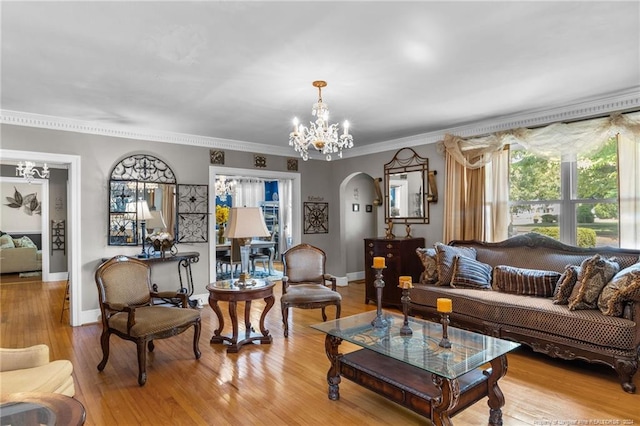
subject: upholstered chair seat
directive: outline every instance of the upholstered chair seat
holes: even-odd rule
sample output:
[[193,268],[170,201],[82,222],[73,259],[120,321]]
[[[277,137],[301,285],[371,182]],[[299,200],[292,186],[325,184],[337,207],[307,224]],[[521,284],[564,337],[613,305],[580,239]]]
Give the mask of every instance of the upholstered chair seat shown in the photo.
[[[284,336],[288,338],[288,312],[291,307],[310,309],[321,308],[323,322],[327,319],[325,307],[333,304],[336,308],[336,318],[340,318],[341,304],[341,296],[336,289],[336,278],[329,274],[325,274],[326,254],[321,249],[307,244],[300,244],[286,251],[283,255],[283,293],[281,297],[281,308],[283,319]],[[331,287],[326,287],[328,282]]]
[[[150,271],[149,265],[136,259],[121,256],[117,256],[104,263],[97,269],[95,277],[99,295],[103,327],[101,338],[103,358],[98,367],[99,372],[105,368],[109,355],[109,337],[113,334],[136,343],[139,369],[138,382],[142,387],[146,382],[146,349],[154,351],[154,339],[162,339],[174,336],[183,332],[190,327],[194,328],[193,350],[196,360],[201,356],[198,345],[201,327],[200,311],[189,308],[186,294],[177,292],[151,292]],[[181,307],[173,307],[153,305],[154,298],[179,301]]]

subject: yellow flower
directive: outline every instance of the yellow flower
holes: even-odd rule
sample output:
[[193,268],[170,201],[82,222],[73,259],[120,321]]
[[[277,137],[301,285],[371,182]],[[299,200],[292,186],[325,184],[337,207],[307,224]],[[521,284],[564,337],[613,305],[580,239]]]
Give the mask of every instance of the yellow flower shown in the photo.
[[229,210],[230,210],[228,206],[220,205],[216,205],[216,223],[219,224],[223,224],[227,222],[229,214]]

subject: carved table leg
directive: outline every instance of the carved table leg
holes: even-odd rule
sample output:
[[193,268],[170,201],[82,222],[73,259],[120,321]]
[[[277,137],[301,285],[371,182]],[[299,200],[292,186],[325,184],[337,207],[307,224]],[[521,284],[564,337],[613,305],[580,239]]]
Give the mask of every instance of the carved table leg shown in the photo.
[[[263,336],[269,336],[269,330],[265,328],[265,319],[267,314],[274,304],[275,302],[275,297],[272,295],[265,298],[266,305],[261,315],[260,320],[260,330]],[[271,339],[269,339],[270,343]]]
[[218,328],[214,330],[214,337],[212,337],[211,343],[219,342],[222,340],[218,339],[214,342],[214,339],[220,336],[224,326],[224,319],[222,313],[216,300],[209,299],[209,304],[215,313],[217,317],[218,321]]
[[489,425],[492,426],[502,426],[502,413],[501,409],[505,403],[504,395],[498,385],[498,381],[507,373],[507,359],[506,355],[503,355],[491,361],[492,370],[488,380],[488,404],[490,408]]
[[239,328],[237,314],[237,301],[229,301],[229,313],[231,320],[233,333],[230,341],[232,345],[226,350],[229,352],[238,352],[239,348],[237,344],[238,342]]
[[457,405],[460,394],[459,383],[457,379],[447,379],[434,374],[432,376],[432,381],[440,391],[440,396],[434,400],[434,416],[433,421],[436,426],[452,426],[453,424],[449,415],[450,410]]
[[339,400],[339,383],[341,382],[340,371],[340,359],[342,355],[338,352],[338,348],[343,339],[327,334],[325,340],[325,350],[331,364],[327,374],[328,390],[328,396],[330,400]]
[[249,336],[252,330],[253,331],[250,320],[251,302],[251,300],[247,300],[246,302],[245,300],[244,320],[245,324],[245,332],[247,337],[250,337]]

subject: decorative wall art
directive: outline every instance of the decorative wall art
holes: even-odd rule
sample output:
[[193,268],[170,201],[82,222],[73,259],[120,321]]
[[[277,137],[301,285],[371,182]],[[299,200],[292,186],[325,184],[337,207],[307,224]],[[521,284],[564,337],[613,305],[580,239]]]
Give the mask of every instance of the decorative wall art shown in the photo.
[[288,158],[287,161],[287,170],[290,171],[298,171],[298,159],[294,158]]
[[10,208],[17,209],[22,209],[23,212],[28,215],[31,216],[35,214],[41,214],[41,203],[38,199],[38,194],[35,192],[27,193],[24,195],[14,186],[13,196],[5,196],[7,202],[6,206]]
[[304,234],[309,234],[328,233],[328,203],[312,202],[304,202]]
[[357,203],[353,203],[352,206],[352,211],[355,212],[359,212],[360,208],[360,205]]
[[365,209],[367,213],[371,213],[373,210],[373,205],[369,204],[368,203],[365,207]]
[[225,152],[221,150],[215,150],[211,149],[210,152],[210,163],[216,165],[224,165],[225,163]]
[[266,168],[267,166],[266,156],[262,155],[255,154],[254,157],[254,167],[259,168]]
[[209,217],[208,206],[208,185],[195,185],[179,184],[178,186],[178,221],[177,225],[178,229],[178,242],[191,243],[208,242],[208,221]]
[[65,220],[51,220],[51,230],[50,228],[51,236],[51,251],[63,251],[66,255],[66,246],[65,242],[66,232],[66,227]]

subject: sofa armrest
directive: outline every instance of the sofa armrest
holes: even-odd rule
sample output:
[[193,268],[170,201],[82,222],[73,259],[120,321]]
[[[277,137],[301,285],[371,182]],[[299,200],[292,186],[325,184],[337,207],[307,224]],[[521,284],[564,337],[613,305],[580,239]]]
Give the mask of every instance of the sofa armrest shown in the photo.
[[0,371],[8,371],[31,368],[49,364],[49,346],[42,344],[31,346],[31,347],[15,349],[4,348],[0,348]]

